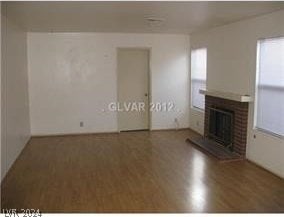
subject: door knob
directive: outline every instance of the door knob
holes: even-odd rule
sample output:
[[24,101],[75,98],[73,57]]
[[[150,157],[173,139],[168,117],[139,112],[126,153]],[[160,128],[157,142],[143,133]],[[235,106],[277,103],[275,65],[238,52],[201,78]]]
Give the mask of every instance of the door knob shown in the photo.
[[143,95],[146,97],[149,95],[146,93]]

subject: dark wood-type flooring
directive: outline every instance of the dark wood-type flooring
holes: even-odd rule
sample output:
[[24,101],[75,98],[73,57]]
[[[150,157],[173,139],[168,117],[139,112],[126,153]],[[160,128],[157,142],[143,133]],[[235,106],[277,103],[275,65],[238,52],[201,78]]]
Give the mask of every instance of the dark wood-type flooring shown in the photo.
[[189,130],[179,131],[135,132],[126,132],[118,134],[107,134],[32,138],[13,166],[1,185],[2,208],[28,208],[39,209],[43,212],[284,212],[284,180],[247,161],[221,163],[214,158],[207,155],[186,142],[186,138],[197,135]]

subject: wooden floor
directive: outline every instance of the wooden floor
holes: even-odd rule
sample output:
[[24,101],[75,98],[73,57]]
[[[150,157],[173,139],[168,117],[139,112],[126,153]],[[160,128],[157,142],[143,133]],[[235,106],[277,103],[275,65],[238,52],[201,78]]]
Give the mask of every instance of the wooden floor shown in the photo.
[[284,180],[246,161],[221,163],[185,142],[186,138],[195,134],[187,129],[182,131],[144,132],[130,132],[114,134],[33,138],[24,150],[4,180],[2,186],[2,208],[28,208],[39,209],[43,212],[284,212]]

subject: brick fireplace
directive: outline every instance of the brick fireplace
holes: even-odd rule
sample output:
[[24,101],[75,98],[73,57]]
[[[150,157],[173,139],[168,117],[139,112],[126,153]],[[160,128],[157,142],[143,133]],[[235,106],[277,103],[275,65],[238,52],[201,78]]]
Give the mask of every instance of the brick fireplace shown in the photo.
[[240,155],[244,159],[246,152],[247,135],[248,113],[248,102],[244,101],[239,101],[222,98],[208,95],[205,94],[205,113],[204,134],[205,138],[212,139],[214,140],[211,135],[209,129],[210,123],[210,111],[213,108],[230,112],[233,114],[232,139],[231,150]]

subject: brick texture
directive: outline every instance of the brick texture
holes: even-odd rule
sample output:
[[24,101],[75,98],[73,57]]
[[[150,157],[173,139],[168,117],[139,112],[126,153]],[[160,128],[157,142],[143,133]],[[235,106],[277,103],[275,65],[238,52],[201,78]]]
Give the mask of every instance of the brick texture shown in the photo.
[[237,153],[243,157],[245,157],[246,151],[247,135],[248,113],[248,103],[246,102],[239,102],[211,96],[205,96],[205,120],[204,127],[205,137],[208,137],[209,133],[209,108],[212,107],[217,107],[221,109],[223,109],[230,110],[234,112],[234,117],[233,138],[233,151]]

